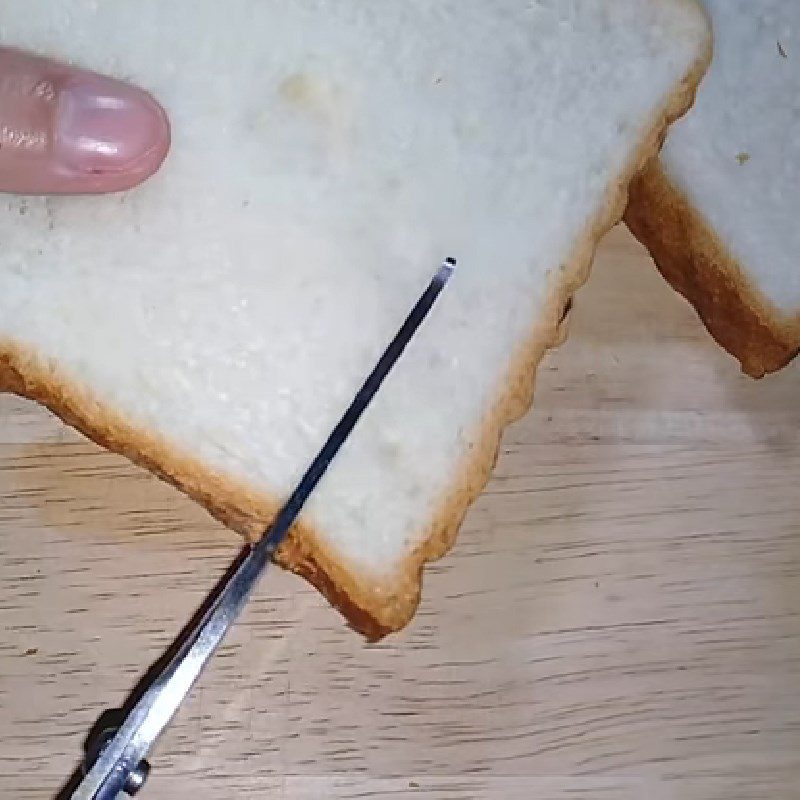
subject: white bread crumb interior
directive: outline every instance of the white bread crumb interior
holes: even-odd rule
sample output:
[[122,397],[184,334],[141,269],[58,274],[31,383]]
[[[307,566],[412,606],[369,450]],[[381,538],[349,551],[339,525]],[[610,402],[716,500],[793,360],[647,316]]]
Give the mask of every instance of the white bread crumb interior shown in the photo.
[[340,561],[376,581],[394,573],[425,535],[430,520],[462,470],[518,354],[543,325],[554,326],[560,311],[551,307],[559,283],[576,282],[574,258],[593,221],[602,217],[620,180],[707,43],[706,19],[690,0],[399,0],[326,2],[231,0],[38,3],[7,0],[0,7],[0,41],[131,79],[153,92],[171,114],[174,148],[162,172],[142,187],[119,197],[4,198],[0,220],[0,340],[33,350],[96,401],[254,491],[282,498],[299,477],[443,257],[457,257],[459,270],[309,503],[305,517]]

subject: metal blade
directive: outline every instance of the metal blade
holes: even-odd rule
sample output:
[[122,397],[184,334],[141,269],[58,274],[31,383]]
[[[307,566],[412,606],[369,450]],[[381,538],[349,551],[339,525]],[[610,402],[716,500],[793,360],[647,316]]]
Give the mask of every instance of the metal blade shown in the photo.
[[440,267],[281,510],[272,524],[239,564],[215,596],[199,622],[186,631],[173,658],[151,683],[114,735],[100,751],[96,760],[72,795],[72,800],[114,800],[120,793],[135,794],[148,776],[144,760],[157,738],[168,724],[246,603],[256,584],[300,513],[303,506],[405,348],[427,315],[455,268],[455,259],[447,259]]

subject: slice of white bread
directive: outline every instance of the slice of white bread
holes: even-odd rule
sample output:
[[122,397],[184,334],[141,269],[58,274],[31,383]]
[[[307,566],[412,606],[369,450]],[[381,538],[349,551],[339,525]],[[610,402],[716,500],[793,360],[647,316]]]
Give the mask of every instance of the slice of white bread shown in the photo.
[[632,186],[626,221],[631,230],[649,249],[665,278],[694,305],[703,321],[718,342],[740,360],[744,371],[756,378],[782,367],[800,350],[800,0],[705,0],[714,31],[714,58],[691,113],[670,132],[660,159],[654,160]]
[[7,0],[0,8],[2,41],[130,78],[153,92],[171,113],[174,151],[157,177],[127,196],[6,200],[0,220],[0,373],[3,388],[34,398],[97,441],[158,473],[201,502],[224,523],[248,536],[258,535],[317,450],[443,256],[458,257],[459,271],[319,486],[278,560],[317,585],[359,630],[375,637],[406,624],[418,603],[422,564],[447,550],[469,503],[484,486],[503,426],[529,407],[535,365],[554,341],[571,295],[585,279],[596,240],[622,215],[629,178],[652,156],[667,121],[685,110],[710,56],[707,18],[692,0],[497,0],[408,0],[301,2],[135,0],[104,4],[71,0],[54,5]]

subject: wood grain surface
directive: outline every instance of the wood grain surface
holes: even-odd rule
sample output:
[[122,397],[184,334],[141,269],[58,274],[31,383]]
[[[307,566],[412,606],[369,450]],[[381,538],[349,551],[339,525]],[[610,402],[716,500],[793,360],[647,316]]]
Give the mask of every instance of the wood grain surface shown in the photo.
[[[590,284],[578,295],[569,342],[542,364],[534,412],[507,432],[495,478],[469,515],[453,553],[427,571],[423,604],[412,626],[378,645],[366,645],[314,591],[292,576],[273,572],[154,754],[147,800],[245,797],[296,800],[331,798],[570,800],[800,798],[800,366],[754,383],[711,341],[686,304],[668,289],[632,238],[618,228],[603,243]],[[78,761],[83,737],[102,709],[116,705],[166,646],[237,551],[240,542],[175,491],[76,434],[27,401],[0,396],[0,798],[51,798]]]

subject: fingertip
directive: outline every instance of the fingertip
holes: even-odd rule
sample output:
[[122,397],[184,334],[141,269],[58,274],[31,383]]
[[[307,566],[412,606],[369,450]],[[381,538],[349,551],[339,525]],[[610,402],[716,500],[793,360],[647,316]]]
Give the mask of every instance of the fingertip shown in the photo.
[[157,171],[167,154],[170,140],[170,131],[166,113],[150,94],[140,89],[113,79],[98,76],[91,73],[79,72],[71,75],[61,82],[54,113],[52,153],[56,168],[70,181],[90,180],[93,187],[106,185],[109,190],[137,185]]
[[34,56],[6,50],[0,52],[0,128],[4,133],[4,141],[0,142],[0,191],[49,194],[114,192],[132,188],[146,180],[159,170],[169,150],[171,139],[170,124],[165,110],[149,93],[127,83],[91,72],[72,68]]

